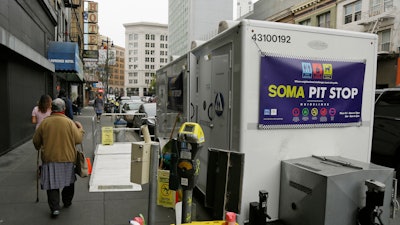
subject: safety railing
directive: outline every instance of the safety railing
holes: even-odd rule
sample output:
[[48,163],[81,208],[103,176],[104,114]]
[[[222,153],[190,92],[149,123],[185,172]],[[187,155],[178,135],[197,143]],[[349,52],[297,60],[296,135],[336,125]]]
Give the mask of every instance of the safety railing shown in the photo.
[[[92,134],[93,146],[97,146],[97,144],[101,143],[102,133],[102,127],[113,127],[113,133],[115,142],[119,142],[118,137],[125,136],[125,134],[128,134],[128,137],[123,137],[126,141],[130,142],[143,140],[143,136],[141,132],[141,128],[137,125],[134,127],[128,127],[128,125],[134,124],[130,121],[127,121],[123,118],[127,116],[140,117],[140,120],[146,119],[146,113],[133,113],[135,114],[127,113],[102,113],[100,121],[97,121],[97,115],[93,116],[91,120],[92,122]],[[119,124],[115,122],[122,120],[122,119],[126,122],[126,126],[124,123]],[[151,138],[155,138],[155,134],[150,134]],[[117,136],[122,132],[124,133],[124,135]]]

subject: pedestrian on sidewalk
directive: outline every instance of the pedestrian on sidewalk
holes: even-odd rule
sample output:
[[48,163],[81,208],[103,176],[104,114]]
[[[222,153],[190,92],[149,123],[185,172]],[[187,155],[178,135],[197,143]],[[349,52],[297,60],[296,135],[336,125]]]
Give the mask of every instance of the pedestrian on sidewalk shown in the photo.
[[83,96],[79,95],[78,96],[75,101],[75,102],[77,106],[77,110],[76,114],[79,115],[81,115],[81,110],[83,101],[82,103],[82,97]]
[[50,116],[43,120],[33,136],[33,143],[36,149],[41,151],[42,168],[41,175],[41,188],[47,191],[48,202],[51,212],[51,216],[56,218],[60,213],[60,190],[62,187],[61,197],[64,207],[67,208],[71,205],[74,194],[74,184],[76,180],[74,169],[74,165],[76,158],[76,145],[82,143],[84,132],[82,125],[78,122],[70,119],[65,115],[65,103],[62,99],[58,98],[52,101],[52,112]]
[[99,93],[98,93],[94,102],[94,109],[96,113],[97,118],[97,122],[100,122],[101,116],[103,112],[104,108],[104,103],[103,96]]
[[32,111],[32,115],[31,120],[32,124],[36,124],[35,129],[37,129],[44,118],[45,118],[51,114],[51,108],[52,98],[48,95],[42,95],[37,105],[37,106],[34,107]]
[[62,98],[60,99],[64,100],[66,109],[65,110],[65,115],[71,119],[72,121],[73,119],[73,115],[72,102],[69,98],[67,94],[65,89],[60,89],[58,96],[58,98]]

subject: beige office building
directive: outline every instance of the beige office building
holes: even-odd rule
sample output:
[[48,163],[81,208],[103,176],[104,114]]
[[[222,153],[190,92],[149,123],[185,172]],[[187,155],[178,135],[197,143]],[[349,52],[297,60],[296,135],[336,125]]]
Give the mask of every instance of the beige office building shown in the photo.
[[155,91],[153,86],[151,85],[157,70],[168,63],[168,26],[164,24],[144,22],[140,22],[136,23],[130,23],[124,24],[125,30],[125,80],[126,96],[151,96]]

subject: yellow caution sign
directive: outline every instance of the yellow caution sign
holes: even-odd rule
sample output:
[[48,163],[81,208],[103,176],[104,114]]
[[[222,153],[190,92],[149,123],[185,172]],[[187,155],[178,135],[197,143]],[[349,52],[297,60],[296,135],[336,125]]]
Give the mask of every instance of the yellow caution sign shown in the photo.
[[102,144],[105,145],[113,145],[114,138],[113,135],[113,127],[102,127]]

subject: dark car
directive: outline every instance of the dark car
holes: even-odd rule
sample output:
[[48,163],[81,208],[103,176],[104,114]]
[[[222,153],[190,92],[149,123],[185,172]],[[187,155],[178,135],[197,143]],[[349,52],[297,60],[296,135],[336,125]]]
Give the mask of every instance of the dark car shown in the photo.
[[141,104],[138,110],[138,112],[134,117],[133,123],[133,127],[140,128],[142,125],[147,124],[149,129],[150,135],[154,135],[155,126],[156,124],[156,103],[145,103]]
[[388,167],[394,168],[397,173],[396,178],[400,179],[400,88],[388,88],[390,89],[379,90],[380,93],[376,100],[375,105],[372,146],[371,161],[376,164]]

